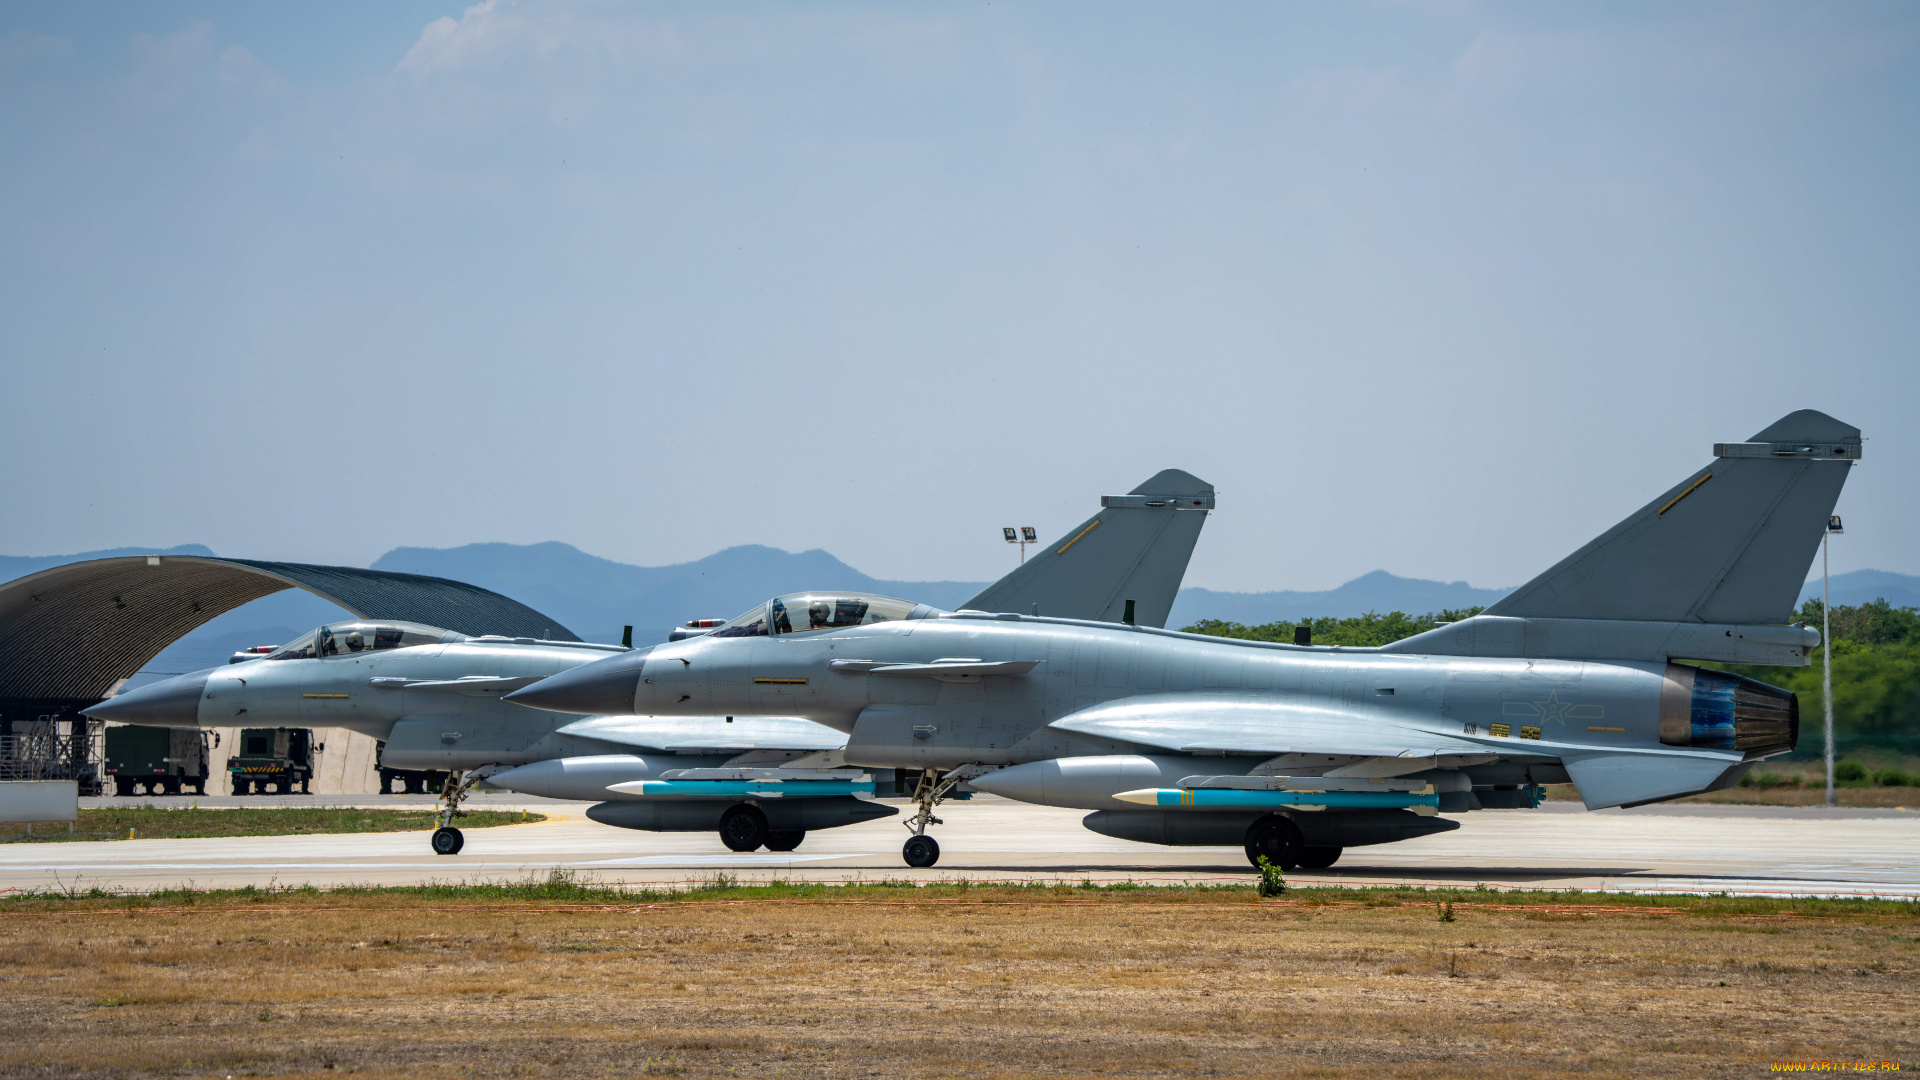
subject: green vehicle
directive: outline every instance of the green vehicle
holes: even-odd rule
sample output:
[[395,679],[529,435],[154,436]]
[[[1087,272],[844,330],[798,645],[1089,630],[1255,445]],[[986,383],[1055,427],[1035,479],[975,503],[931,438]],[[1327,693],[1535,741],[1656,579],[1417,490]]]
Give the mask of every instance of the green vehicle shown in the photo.
[[313,773],[313,756],[318,748],[314,743],[312,730],[303,728],[247,728],[240,731],[238,752],[228,760],[228,768],[235,795],[268,794],[272,784],[272,794],[291,794],[297,784],[302,795],[308,793],[308,785]]
[[202,730],[131,725],[114,725],[106,728],[103,739],[103,761],[105,773],[112,779],[115,796],[134,796],[142,786],[148,795],[179,795],[188,787],[197,795],[204,795],[208,773],[209,755],[208,733]]

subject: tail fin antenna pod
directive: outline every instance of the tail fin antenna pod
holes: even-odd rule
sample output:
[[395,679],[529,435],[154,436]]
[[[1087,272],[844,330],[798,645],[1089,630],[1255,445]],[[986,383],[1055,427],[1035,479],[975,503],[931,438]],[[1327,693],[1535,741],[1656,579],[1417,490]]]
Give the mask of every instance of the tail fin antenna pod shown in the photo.
[[1861,457],[1860,430],[1814,410],[1801,410],[1784,417],[1743,443],[1715,444],[1715,459],[1570,556],[1487,609],[1486,615],[1537,618],[1757,624],[1783,624],[1789,617],[1851,464]]
[[1131,603],[1137,625],[1164,627],[1208,511],[1216,506],[1213,486],[1183,471],[1169,468],[1124,495],[1102,497],[1102,510],[1029,558],[1019,567],[961,606],[968,609],[1115,622],[1119,622]]

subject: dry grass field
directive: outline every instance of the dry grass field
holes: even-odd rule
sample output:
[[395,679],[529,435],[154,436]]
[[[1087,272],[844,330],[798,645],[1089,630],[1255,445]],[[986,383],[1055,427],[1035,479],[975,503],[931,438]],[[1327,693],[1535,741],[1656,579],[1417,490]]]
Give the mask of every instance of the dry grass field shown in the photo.
[[1779,1060],[1905,1061],[1912,1068],[1920,1041],[1920,905],[1452,894],[1451,921],[1433,895],[1323,890],[1260,901],[1251,890],[783,886],[619,895],[564,880],[510,887],[13,899],[0,904],[0,943],[9,1031],[0,1044],[0,1075],[41,1077],[258,1076],[622,1077],[663,1073],[699,1077],[1343,1076],[1755,1076]]

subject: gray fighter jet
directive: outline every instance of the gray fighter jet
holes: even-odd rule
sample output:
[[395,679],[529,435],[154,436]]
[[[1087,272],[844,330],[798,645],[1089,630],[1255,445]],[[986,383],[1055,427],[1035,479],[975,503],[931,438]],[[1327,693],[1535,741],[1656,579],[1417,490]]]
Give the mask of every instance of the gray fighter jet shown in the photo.
[[[330,623],[268,654],[139,688],[86,710],[95,719],[160,726],[339,726],[385,740],[383,762],[393,768],[450,770],[432,849],[443,855],[461,851],[460,804],[478,784],[540,796],[597,801],[588,816],[607,825],[655,831],[716,831],[736,851],[795,849],[807,832],[898,814],[897,808],[873,801],[874,775],[839,759],[846,733],[800,717],[775,715],[562,715],[501,701],[506,693],[602,657],[645,654],[622,646],[461,635],[435,627],[402,623]],[[1213,497],[1211,487],[1186,473],[1168,469],[1125,496],[1103,498],[1103,509],[1068,535],[1072,557],[1024,564],[969,603],[1011,604],[1096,620],[1141,616],[1163,625]],[[676,638],[707,632],[682,628]]]
[[[1794,412],[1743,443],[1716,444],[1713,460],[1584,547],[1477,616],[1380,648],[1321,647],[1232,640],[1009,611],[938,612],[896,598],[830,593],[784,595],[751,609],[706,637],[597,661],[508,695],[511,701],[566,711],[797,715],[847,733],[847,765],[922,769],[904,859],[915,867],[937,861],[934,808],[961,784],[1035,803],[1090,809],[1086,827],[1115,837],[1171,845],[1243,844],[1250,860],[1311,867],[1331,866],[1345,847],[1388,842],[1458,828],[1444,813],[1537,807],[1545,783],[1573,782],[1589,809],[1655,802],[1730,786],[1759,759],[1791,751],[1798,735],[1798,703],[1790,692],[1680,660],[1805,665],[1819,632],[1786,621],[1849,468],[1861,455],[1859,431],[1815,411]],[[1071,541],[1038,556],[1037,565],[1072,554]]]

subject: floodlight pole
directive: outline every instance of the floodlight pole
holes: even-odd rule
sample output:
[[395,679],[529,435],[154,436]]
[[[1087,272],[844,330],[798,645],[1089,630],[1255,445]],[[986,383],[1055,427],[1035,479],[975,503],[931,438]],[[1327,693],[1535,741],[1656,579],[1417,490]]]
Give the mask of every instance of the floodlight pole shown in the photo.
[[[1025,533],[1014,534],[1014,530],[1002,530],[1011,535],[1007,536],[1007,542],[1018,544],[1020,553],[1020,564],[1024,565],[1025,548],[1030,544],[1038,544],[1037,540],[1024,539]],[[1015,535],[1021,537],[1016,540]]]
[[1829,808],[1837,805],[1835,786],[1835,744],[1832,693],[1829,568],[1828,547],[1833,530],[1831,520],[1822,541],[1823,581],[1822,603],[1823,673],[1822,689],[1825,737],[1825,803]]

